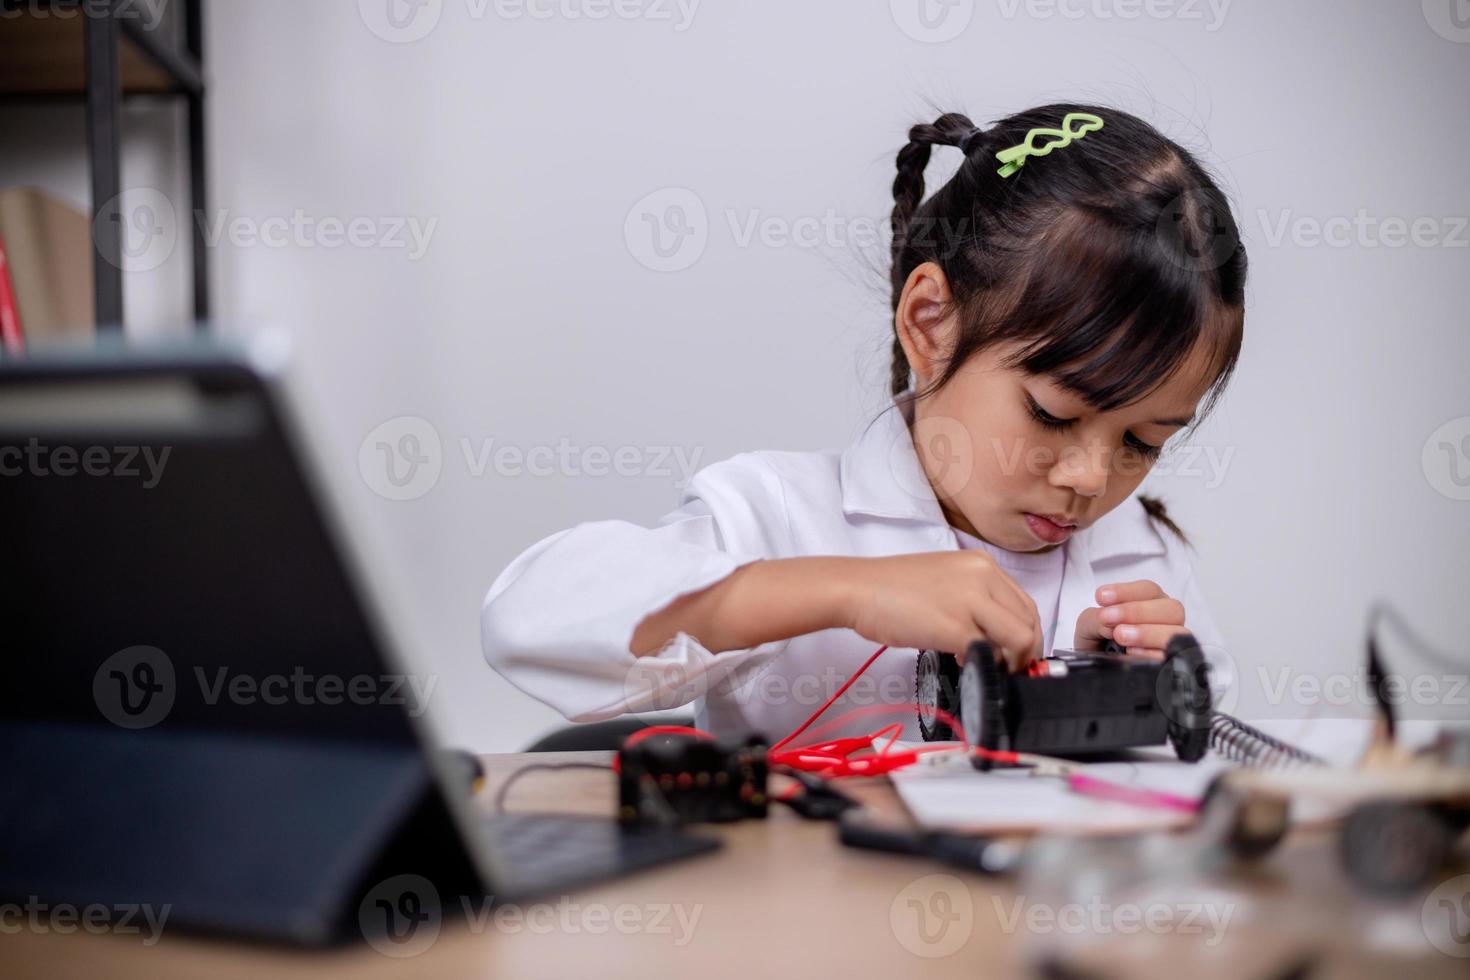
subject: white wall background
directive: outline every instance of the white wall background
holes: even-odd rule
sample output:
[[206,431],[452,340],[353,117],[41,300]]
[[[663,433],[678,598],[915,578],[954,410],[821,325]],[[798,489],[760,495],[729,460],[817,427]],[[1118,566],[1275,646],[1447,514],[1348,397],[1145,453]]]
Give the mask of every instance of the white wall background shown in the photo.
[[[436,222],[422,257],[390,247],[321,247],[309,231],[285,248],[225,240],[211,252],[218,311],[237,323],[282,323],[294,331],[340,467],[356,474],[358,445],[383,420],[409,415],[429,419],[443,441],[443,475],[417,500],[388,501],[355,482],[410,587],[408,627],[422,665],[443,677],[433,717],[455,741],[484,750],[513,750],[559,722],[559,716],[503,683],[480,660],[477,617],[481,596],[499,570],[538,537],[580,521],[614,516],[650,522],[677,500],[676,476],[474,476],[461,447],[673,446],[707,464],[745,449],[843,446],[885,398],[888,334],[882,243],[859,249],[845,240],[887,215],[894,155],[908,126],[954,108],[980,122],[1057,99],[1101,102],[1136,112],[1203,157],[1235,202],[1252,263],[1244,357],[1230,394],[1197,442],[1229,462],[1222,480],[1182,472],[1154,482],[1200,548],[1199,572],[1243,672],[1241,712],[1261,706],[1257,667],[1287,663],[1306,673],[1357,669],[1368,602],[1390,598],[1441,646],[1465,653],[1470,626],[1470,502],[1447,497],[1449,456],[1427,471],[1420,454],[1435,427],[1470,413],[1470,333],[1466,310],[1469,135],[1453,108],[1470,86],[1470,32],[1453,29],[1452,2],[1158,2],[1142,15],[1126,0],[932,3],[948,41],[916,40],[915,0],[701,1],[628,0],[525,3],[428,0],[403,33],[387,26],[388,0],[208,4],[209,139],[215,208],[257,224],[271,218],[371,218],[384,233],[395,216]],[[39,182],[84,203],[80,111],[48,107],[0,112],[0,183]],[[625,241],[625,220],[643,196],[669,187],[691,190],[706,211],[707,247],[681,272],[652,271]],[[180,193],[176,119],[145,104],[130,111],[125,184]],[[131,329],[163,331],[186,311],[187,256],[180,247],[158,269],[128,277]],[[1343,247],[1273,234],[1362,213],[1373,220],[1432,218],[1439,244],[1392,244],[1368,228]],[[749,220],[837,222],[816,247],[738,238]],[[947,178],[953,151],[937,151],[930,181]]]

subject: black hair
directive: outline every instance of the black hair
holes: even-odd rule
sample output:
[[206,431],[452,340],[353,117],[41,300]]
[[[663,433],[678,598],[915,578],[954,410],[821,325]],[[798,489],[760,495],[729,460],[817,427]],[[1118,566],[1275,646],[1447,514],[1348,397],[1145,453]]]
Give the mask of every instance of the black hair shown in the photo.
[[[946,368],[928,390],[942,388],[970,355],[1001,341],[1025,342],[1012,364],[1034,374],[1050,374],[1101,411],[1140,399],[1169,376],[1201,340],[1209,345],[1214,372],[1211,394],[1217,395],[1235,366],[1241,344],[1246,256],[1233,215],[1221,191],[1190,153],[1132,114],[1093,106],[1058,103],[1013,115],[980,132],[963,114],[945,113],[932,124],[914,126],[898,155],[892,216],[892,307],[895,312],[908,275],[921,263],[934,262],[945,272],[962,327]],[[1033,127],[1057,128],[1068,113],[1095,113],[1105,125],[1042,157],[1033,157],[1009,177],[1000,177],[996,151],[1022,142]],[[925,170],[933,145],[958,146],[964,141],[968,155],[953,177],[922,204]],[[907,389],[909,370],[894,327],[892,395]]]
[[[891,290],[894,313],[909,274],[922,263],[935,262],[946,275],[960,329],[943,371],[916,400],[944,386],[973,354],[1001,342],[1019,342],[1006,365],[1049,376],[1099,410],[1110,410],[1136,401],[1163,384],[1201,343],[1209,355],[1209,388],[1191,428],[1209,414],[1233,371],[1241,349],[1247,258],[1234,217],[1221,189],[1190,153],[1139,118],[1123,111],[1090,105],[1052,104],[1011,115],[981,131],[963,114],[947,113],[909,130],[909,142],[899,151],[893,189]],[[1034,127],[1057,129],[1069,113],[1091,113],[1105,124],[1001,177],[997,151],[1023,142]],[[924,172],[935,145],[962,147],[966,157],[952,178],[924,201]],[[891,392],[896,398],[909,387],[910,368],[893,324]],[[1177,532],[1158,501],[1146,500],[1149,515]],[[1041,135],[1033,147],[1054,138]]]

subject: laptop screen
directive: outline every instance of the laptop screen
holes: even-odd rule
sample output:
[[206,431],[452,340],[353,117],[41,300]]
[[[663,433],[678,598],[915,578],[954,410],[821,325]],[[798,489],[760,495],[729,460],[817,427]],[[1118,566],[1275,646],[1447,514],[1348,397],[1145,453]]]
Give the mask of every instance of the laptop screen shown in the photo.
[[0,689],[0,717],[109,724],[125,728],[203,728],[407,741],[411,738],[406,715],[425,712],[435,679],[393,668],[371,637],[366,616],[262,380],[240,364],[220,360],[200,363],[8,365],[0,369],[0,522],[4,537],[0,618],[6,637],[8,680]]

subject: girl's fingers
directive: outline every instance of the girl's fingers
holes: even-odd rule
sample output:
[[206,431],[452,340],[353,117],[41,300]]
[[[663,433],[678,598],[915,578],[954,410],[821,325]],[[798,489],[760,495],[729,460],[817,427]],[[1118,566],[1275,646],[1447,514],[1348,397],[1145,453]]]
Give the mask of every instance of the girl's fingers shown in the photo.
[[1141,625],[1129,624],[1116,627],[1113,632],[1115,641],[1131,650],[1135,647],[1156,649],[1161,651],[1167,648],[1169,641],[1173,636],[1186,631],[1178,624],[1157,624]]
[[1097,607],[1089,607],[1079,615],[1074,634],[1074,646],[1080,650],[1094,649],[1103,646],[1098,640],[1112,640],[1112,627],[1102,624],[1100,619],[1101,609]]
[[1165,593],[1157,583],[1151,580],[1137,580],[1132,582],[1108,584],[1099,587],[1095,596],[1100,606],[1111,606],[1116,604],[1164,597]]
[[1039,655],[1039,648],[1041,644],[1039,627],[1034,627],[1029,620],[1016,615],[1010,608],[993,600],[982,605],[975,616],[976,627],[989,637],[992,643],[999,646],[1009,665],[1014,669],[1027,663]]
[[1036,624],[1039,635],[1041,628],[1039,611],[1033,598],[1010,577],[1002,572],[997,577],[1002,587],[990,590],[993,598],[1003,603],[1017,615]]
[[1103,608],[1099,615],[1099,620],[1102,625],[1111,626],[1122,624],[1172,624],[1182,626],[1185,622],[1185,611],[1183,605],[1176,599],[1165,597],[1153,599],[1121,603]]
[[1141,647],[1129,647],[1125,650],[1127,655],[1137,657],[1141,659],[1155,661],[1162,661],[1165,655],[1165,651],[1157,648]]

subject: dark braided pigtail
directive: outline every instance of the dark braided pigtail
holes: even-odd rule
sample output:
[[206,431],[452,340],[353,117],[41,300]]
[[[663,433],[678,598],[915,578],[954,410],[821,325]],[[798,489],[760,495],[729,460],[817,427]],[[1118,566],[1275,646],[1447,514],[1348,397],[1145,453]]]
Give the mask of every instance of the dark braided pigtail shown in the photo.
[[[910,223],[924,196],[924,174],[934,145],[959,146],[970,137],[975,127],[966,115],[946,112],[932,124],[914,125],[909,132],[909,141],[897,154],[897,172],[893,185],[894,204],[891,215],[893,273],[891,305],[896,314],[906,277],[900,279],[901,256],[905,247]],[[910,369],[895,324],[892,344],[891,393],[895,398],[908,388]],[[977,141],[964,142],[968,149]]]
[[1188,538],[1177,525],[1168,515],[1164,504],[1161,499],[1140,494],[1137,498],[1150,519],[1165,526],[1185,544],[1189,544]]

